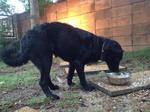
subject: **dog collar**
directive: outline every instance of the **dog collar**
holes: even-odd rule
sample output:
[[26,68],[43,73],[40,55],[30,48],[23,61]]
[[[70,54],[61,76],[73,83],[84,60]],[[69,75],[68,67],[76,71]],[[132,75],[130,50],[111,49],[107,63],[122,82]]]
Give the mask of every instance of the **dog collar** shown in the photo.
[[105,38],[104,41],[102,45],[101,54],[101,59],[103,62],[103,57],[102,56],[104,52],[104,47],[106,42]]

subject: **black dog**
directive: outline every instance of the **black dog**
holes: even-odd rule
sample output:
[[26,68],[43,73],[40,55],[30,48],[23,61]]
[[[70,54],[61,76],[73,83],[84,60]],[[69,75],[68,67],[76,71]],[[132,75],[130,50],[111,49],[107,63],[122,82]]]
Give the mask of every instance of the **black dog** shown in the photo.
[[71,26],[66,24],[55,22],[53,23],[47,23],[36,26],[31,30],[28,31],[24,36],[21,41],[20,50],[17,54],[12,50],[6,50],[4,51],[2,56],[5,63],[11,66],[20,66],[27,63],[30,59],[34,64],[40,71],[41,75],[40,81],[39,83],[42,89],[46,96],[51,97],[55,99],[59,99],[59,97],[51,92],[50,89],[54,90],[59,89],[59,87],[51,82],[50,75],[49,77],[50,72],[50,68],[52,64],[52,58],[53,54],[60,57],[64,60],[69,62],[70,63],[69,72],[67,78],[69,87],[70,85],[71,87],[73,75],[75,70],[75,68],[77,72],[80,80],[80,82],[84,90],[90,91],[94,89],[94,87],[90,86],[87,82],[85,78],[84,69],[84,65],[91,62],[95,62],[99,60],[102,60],[106,62],[111,72],[116,72],[119,70],[119,66],[120,60],[121,60],[123,55],[123,51],[121,47],[117,42],[112,40],[99,37],[93,34],[88,32]]

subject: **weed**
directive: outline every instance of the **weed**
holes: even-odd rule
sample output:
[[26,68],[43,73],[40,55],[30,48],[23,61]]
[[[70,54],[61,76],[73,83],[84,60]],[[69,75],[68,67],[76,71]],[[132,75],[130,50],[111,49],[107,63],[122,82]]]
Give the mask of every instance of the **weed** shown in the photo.
[[2,103],[1,101],[0,108],[0,112],[8,112],[9,108],[10,108],[14,105],[12,101],[3,101]]
[[31,85],[35,83],[38,77],[37,73],[36,75],[37,71],[37,70],[33,68],[30,68],[28,71],[18,72],[14,74],[15,73],[9,73],[4,75],[0,75],[0,82],[2,82],[0,85],[0,90],[11,90],[17,87],[21,87],[23,86],[28,87],[26,86]]
[[[64,93],[64,98],[60,100],[59,104],[58,102],[58,107],[65,108],[71,108],[69,107],[74,108],[76,108],[80,103],[80,98],[78,94],[79,93],[70,92],[72,93]],[[73,110],[72,112],[74,112]],[[70,110],[70,112],[71,112],[71,111]]]
[[33,97],[27,100],[26,103],[26,104],[31,106],[40,105],[44,104],[50,100],[44,96],[35,96],[37,97]]

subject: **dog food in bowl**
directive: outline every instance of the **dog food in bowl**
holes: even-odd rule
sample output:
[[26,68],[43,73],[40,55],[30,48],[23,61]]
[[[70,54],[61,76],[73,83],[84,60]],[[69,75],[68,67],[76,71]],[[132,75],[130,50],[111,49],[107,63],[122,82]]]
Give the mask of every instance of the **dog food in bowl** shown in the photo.
[[130,73],[124,72],[114,73],[116,72],[109,72],[111,73],[107,73],[107,76],[110,83],[116,85],[122,85],[129,84],[131,76],[130,77]]

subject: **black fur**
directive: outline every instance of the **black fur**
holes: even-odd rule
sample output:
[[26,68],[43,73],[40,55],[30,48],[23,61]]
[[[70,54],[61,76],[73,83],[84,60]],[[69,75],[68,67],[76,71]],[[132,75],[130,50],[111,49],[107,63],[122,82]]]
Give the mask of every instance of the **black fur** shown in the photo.
[[34,64],[40,71],[41,75],[41,78],[39,83],[42,89],[46,96],[51,97],[55,98],[53,99],[58,99],[59,97],[53,94],[50,90],[50,89],[54,90],[59,88],[58,86],[53,84],[51,81],[49,74],[50,74],[50,68],[52,64],[52,56],[53,54],[60,57],[64,60],[69,62],[70,63],[69,70],[67,78],[68,82],[68,85],[71,86],[72,82],[73,75],[75,70],[77,71],[80,81],[81,84],[84,90],[90,91],[94,89],[94,87],[90,86],[87,82],[85,78],[84,69],[84,65],[89,63],[91,62],[95,62],[99,60],[102,60],[106,62],[110,70],[111,71],[115,72],[119,70],[119,65],[121,58],[122,60],[123,51],[121,47],[116,41],[99,37],[93,34],[88,32],[71,26],[66,24],[56,22],[52,23],[47,23],[36,26],[31,30],[28,31],[24,36],[21,41],[20,50],[16,55],[13,50],[8,50],[4,52],[3,51],[3,56],[2,56],[5,63],[11,66],[20,66],[28,62],[28,60],[31,60]]

